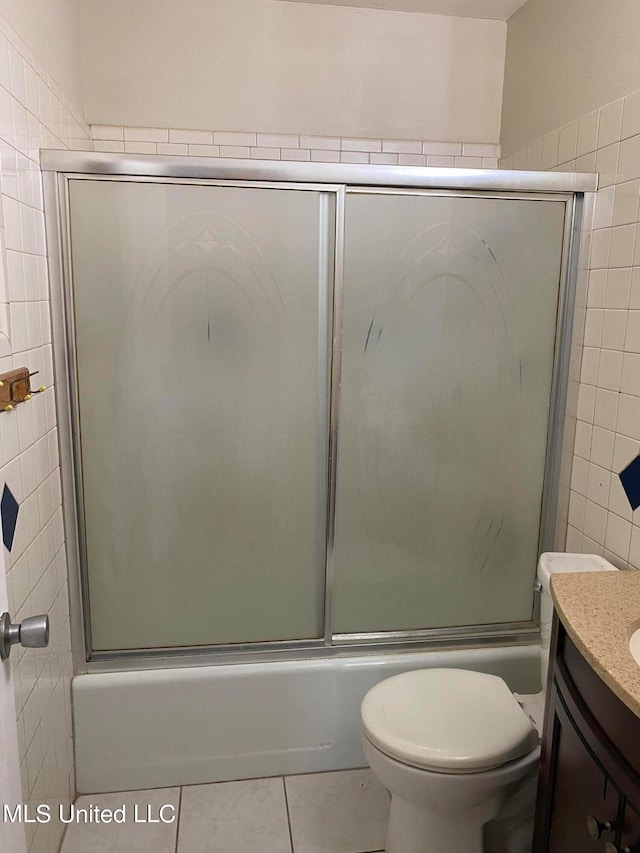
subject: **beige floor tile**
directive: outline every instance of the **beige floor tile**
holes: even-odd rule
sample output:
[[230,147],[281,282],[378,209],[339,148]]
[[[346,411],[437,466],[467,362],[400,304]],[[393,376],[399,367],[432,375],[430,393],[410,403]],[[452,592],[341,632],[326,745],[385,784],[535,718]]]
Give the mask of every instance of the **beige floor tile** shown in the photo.
[[365,853],[384,850],[390,800],[387,792],[369,771],[369,769],[285,777],[287,797],[295,853]]
[[[76,822],[68,824],[61,853],[174,853],[177,835],[180,788],[163,788],[165,789],[106,794],[87,795],[79,797],[75,805],[77,809],[87,809],[93,806],[114,810],[124,807],[124,823],[88,823]],[[146,820],[148,811],[151,818],[158,819],[160,807],[165,806],[174,806],[173,812],[168,807],[162,811],[166,819],[175,818],[172,823],[148,823],[136,822],[134,808],[137,804],[138,821]],[[65,810],[65,818],[69,818],[69,812]]]
[[178,853],[291,853],[283,782],[282,778],[262,779],[183,787],[178,844]]

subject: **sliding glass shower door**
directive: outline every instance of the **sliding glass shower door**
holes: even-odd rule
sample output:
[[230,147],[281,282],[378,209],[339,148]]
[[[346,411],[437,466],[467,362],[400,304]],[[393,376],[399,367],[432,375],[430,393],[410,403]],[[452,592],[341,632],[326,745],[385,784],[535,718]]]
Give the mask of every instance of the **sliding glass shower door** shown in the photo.
[[69,189],[72,276],[88,595],[93,650],[104,650],[222,644],[313,638],[322,636],[325,557],[328,377],[335,207],[332,194],[313,190],[110,180],[70,180]]
[[340,635],[521,622],[532,617],[532,585],[537,560],[556,332],[565,204],[557,201],[442,196],[407,192],[352,191],[347,196],[345,223],[344,320],[334,567],[334,631]]
[[[220,652],[221,655],[315,650],[324,654],[329,647],[454,638],[532,635],[533,583],[541,542],[548,548],[555,504],[548,494],[557,473],[550,448],[558,448],[562,413],[562,317],[569,316],[571,300],[560,285],[567,268],[568,224],[575,213],[570,192],[531,193],[329,182],[332,167],[301,164],[292,178],[242,180],[253,168],[228,162],[196,167],[216,178],[185,176],[181,162],[165,175],[69,171],[55,178],[65,276],[67,350],[58,373],[69,371],[72,429],[67,443],[75,468],[76,511],[87,658],[185,654],[190,648]],[[314,183],[299,180],[309,165]]]

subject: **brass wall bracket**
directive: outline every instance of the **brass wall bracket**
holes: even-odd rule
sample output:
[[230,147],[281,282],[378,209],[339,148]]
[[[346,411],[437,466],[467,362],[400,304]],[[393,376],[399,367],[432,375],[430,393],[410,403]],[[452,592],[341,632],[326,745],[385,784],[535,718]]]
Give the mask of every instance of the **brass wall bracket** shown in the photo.
[[38,373],[38,371],[30,373],[28,367],[21,367],[11,371],[0,375],[0,411],[12,411],[17,404],[28,401],[34,394],[44,392],[46,386],[42,386],[36,390],[31,389],[31,377]]

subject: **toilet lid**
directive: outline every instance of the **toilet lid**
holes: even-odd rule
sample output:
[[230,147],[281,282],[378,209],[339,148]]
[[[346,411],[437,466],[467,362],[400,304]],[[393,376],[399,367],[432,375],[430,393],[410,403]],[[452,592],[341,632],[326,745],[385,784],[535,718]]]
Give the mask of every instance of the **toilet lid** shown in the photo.
[[391,677],[375,685],[364,698],[361,711],[364,734],[376,747],[393,758],[410,765],[439,772],[469,773],[492,769],[523,756],[532,750],[538,742],[537,732],[503,680],[499,677],[478,672],[454,669],[433,669],[414,671]]

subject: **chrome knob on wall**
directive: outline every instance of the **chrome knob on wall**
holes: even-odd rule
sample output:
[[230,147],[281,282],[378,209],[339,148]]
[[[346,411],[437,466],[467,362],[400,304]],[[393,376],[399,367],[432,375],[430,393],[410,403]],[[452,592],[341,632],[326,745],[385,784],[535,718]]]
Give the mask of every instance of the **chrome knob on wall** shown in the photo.
[[49,618],[47,614],[25,618],[21,624],[12,624],[10,614],[5,612],[0,615],[0,659],[4,660],[9,657],[12,645],[19,643],[24,647],[31,648],[42,648],[47,646],[49,641]]

